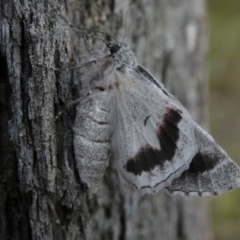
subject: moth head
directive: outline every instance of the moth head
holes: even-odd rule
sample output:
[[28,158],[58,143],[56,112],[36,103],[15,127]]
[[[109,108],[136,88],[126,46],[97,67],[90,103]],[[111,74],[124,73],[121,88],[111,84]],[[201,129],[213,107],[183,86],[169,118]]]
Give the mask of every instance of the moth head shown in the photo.
[[112,54],[117,53],[122,46],[122,44],[118,42],[115,43],[111,44],[113,43],[108,43],[107,46],[109,48],[111,55],[114,55]]
[[106,43],[107,51],[110,51],[111,55],[107,55],[114,61],[118,63],[116,68],[117,70],[121,69],[122,70],[125,66],[129,67],[133,67],[137,65],[136,57],[135,55],[128,47],[125,43],[116,42],[112,43]]

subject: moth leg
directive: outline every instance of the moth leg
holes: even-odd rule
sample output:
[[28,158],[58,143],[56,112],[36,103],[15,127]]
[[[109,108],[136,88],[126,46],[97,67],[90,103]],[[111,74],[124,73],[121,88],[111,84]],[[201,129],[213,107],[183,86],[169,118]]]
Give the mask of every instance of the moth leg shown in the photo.
[[54,119],[54,121],[57,121],[62,114],[69,109],[75,105],[79,103],[85,98],[92,94],[93,93],[89,90],[86,95],[75,100],[71,100],[62,110],[58,112]]

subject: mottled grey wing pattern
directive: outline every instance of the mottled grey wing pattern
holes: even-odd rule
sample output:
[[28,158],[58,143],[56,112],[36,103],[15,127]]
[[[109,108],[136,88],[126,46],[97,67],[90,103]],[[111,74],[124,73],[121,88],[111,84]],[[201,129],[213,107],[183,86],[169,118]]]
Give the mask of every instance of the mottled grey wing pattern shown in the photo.
[[95,192],[98,188],[99,182],[101,181],[108,163],[110,151],[110,137],[109,116],[105,109],[105,107],[103,103],[103,99],[107,99],[105,93],[97,91],[93,91],[91,95],[85,98],[77,108],[75,121],[73,129],[74,133],[74,150],[76,161],[77,169],[82,182],[84,182],[91,191]]
[[173,180],[170,186],[165,189],[171,194],[178,194],[190,196],[193,195],[198,196],[202,196],[217,195],[230,190],[240,187],[240,169],[238,165],[233,161],[229,157],[223,149],[218,146],[218,145],[209,134],[193,122],[198,151],[191,161],[190,166],[187,170],[182,173],[180,177]]

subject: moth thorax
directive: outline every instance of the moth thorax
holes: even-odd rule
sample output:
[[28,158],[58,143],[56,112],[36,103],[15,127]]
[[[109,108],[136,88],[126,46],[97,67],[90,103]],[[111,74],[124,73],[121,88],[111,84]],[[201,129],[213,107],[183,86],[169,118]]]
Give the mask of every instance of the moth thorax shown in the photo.
[[123,47],[117,54],[117,56],[116,56],[119,61],[120,62],[124,63],[127,66],[132,67],[137,66],[137,62],[135,54],[127,47]]

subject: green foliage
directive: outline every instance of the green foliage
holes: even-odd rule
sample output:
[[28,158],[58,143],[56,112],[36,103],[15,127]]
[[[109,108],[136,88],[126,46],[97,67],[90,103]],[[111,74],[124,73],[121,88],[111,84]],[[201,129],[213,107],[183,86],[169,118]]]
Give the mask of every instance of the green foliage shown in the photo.
[[[213,136],[232,158],[240,164],[240,0],[207,0],[208,8],[209,35],[210,35],[208,60],[209,64],[210,94],[210,107],[209,111],[211,123],[210,124]],[[224,240],[228,239],[235,240],[240,240],[240,189],[233,192],[225,194],[215,198],[212,202],[213,210],[214,229],[217,240]]]

